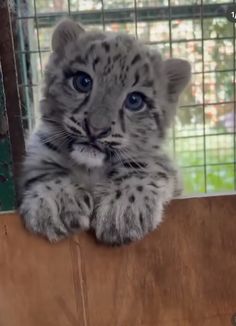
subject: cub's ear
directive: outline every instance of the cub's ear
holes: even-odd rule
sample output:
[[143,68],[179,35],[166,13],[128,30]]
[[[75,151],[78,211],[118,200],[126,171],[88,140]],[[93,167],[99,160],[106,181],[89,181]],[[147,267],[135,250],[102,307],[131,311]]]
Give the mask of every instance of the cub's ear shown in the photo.
[[189,62],[185,60],[172,58],[165,61],[164,62],[164,73],[167,77],[167,80],[168,94],[170,98],[177,99],[181,92],[182,92],[189,82],[191,78],[191,67]]
[[85,32],[83,28],[80,24],[76,23],[69,19],[65,19],[58,23],[58,24],[55,28],[52,37],[51,45],[53,51],[59,53],[63,53],[64,49],[64,48],[69,42],[73,42],[74,41],[78,38],[81,33]]

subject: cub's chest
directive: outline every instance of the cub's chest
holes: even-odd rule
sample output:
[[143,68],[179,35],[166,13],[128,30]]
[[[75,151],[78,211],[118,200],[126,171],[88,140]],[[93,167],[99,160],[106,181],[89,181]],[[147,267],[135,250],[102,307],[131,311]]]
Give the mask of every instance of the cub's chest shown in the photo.
[[107,174],[106,172],[107,170],[105,165],[104,167],[94,168],[93,169],[84,167],[77,167],[73,169],[72,174],[72,181],[73,183],[77,183],[89,190],[92,190],[95,185],[101,182],[104,182],[105,178],[107,178]]

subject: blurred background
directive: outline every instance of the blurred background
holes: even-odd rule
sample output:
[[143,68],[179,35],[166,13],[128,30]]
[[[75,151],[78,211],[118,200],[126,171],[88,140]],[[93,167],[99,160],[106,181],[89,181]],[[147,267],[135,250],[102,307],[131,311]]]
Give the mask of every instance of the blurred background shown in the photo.
[[236,149],[235,122],[236,118],[235,55],[235,24],[227,20],[225,12],[232,2],[221,0],[101,0],[17,0],[15,9],[17,17],[17,57],[19,81],[24,127],[26,131],[32,129],[38,117],[38,103],[40,99],[41,82],[44,68],[50,52],[50,40],[54,24],[63,17],[69,15],[83,23],[87,29],[98,29],[108,31],[120,31],[134,35],[151,47],[159,49],[165,58],[173,56],[187,59],[191,62],[193,74],[191,83],[181,98],[180,105],[174,126],[170,133],[167,146],[181,167],[185,186],[185,194],[191,196],[197,194],[231,192],[236,190]]

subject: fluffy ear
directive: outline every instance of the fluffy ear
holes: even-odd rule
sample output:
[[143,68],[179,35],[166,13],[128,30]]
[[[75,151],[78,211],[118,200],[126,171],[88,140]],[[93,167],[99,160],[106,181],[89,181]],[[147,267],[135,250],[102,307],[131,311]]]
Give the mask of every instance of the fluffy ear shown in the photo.
[[76,23],[69,19],[64,19],[56,26],[52,36],[52,42],[51,40],[52,50],[55,52],[61,53],[66,45],[70,42],[72,42],[78,38],[80,34],[84,32],[83,28],[80,24]]
[[190,80],[191,76],[191,67],[188,61],[180,59],[173,59],[172,58],[165,61],[164,62],[164,72],[167,77],[167,81],[168,93],[169,96],[174,98],[178,97],[185,87],[186,87]]

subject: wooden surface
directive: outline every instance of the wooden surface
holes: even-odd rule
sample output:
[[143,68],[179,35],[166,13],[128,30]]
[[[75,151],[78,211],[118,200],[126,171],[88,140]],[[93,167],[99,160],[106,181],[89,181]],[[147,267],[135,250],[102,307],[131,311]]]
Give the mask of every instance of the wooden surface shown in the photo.
[[210,198],[178,200],[172,203],[166,212],[166,217],[160,228],[140,242],[121,248],[110,248],[97,244],[91,235],[82,234],[53,246],[44,240],[25,232],[18,215],[0,215],[0,326],[148,326],[230,326],[232,317],[236,312],[236,196]]

